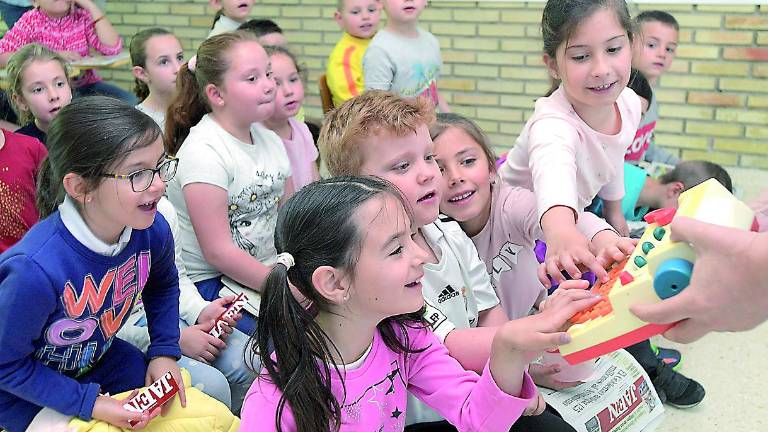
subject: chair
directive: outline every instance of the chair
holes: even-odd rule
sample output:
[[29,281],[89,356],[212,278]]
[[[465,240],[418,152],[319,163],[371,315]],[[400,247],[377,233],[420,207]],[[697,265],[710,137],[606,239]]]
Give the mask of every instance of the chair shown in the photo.
[[334,108],[332,96],[329,88],[327,84],[326,75],[324,74],[319,77],[319,91],[321,99],[323,114],[326,114]]

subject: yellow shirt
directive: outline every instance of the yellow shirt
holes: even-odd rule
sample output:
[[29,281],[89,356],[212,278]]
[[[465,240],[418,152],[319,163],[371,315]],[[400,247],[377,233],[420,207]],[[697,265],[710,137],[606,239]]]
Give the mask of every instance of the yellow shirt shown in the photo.
[[338,106],[348,99],[358,95],[364,91],[364,78],[362,64],[363,57],[371,39],[362,39],[354,37],[345,32],[340,40],[336,45],[329,57],[326,73],[326,77],[327,83],[333,98],[333,102],[334,106]]

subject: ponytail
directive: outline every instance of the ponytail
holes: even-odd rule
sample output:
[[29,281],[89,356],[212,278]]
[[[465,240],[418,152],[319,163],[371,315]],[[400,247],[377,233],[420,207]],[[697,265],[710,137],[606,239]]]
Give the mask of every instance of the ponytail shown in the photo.
[[257,41],[255,36],[245,31],[235,31],[220,34],[205,40],[198,49],[195,57],[196,63],[191,72],[188,63],[182,66],[177,75],[177,91],[166,113],[165,135],[168,141],[170,154],[176,154],[189,133],[189,129],[198,123],[201,119],[210,109],[204,90],[210,83],[216,86],[223,86],[223,78],[230,65],[230,59],[227,54],[235,44],[247,41]]
[[[339,367],[326,360],[340,357],[339,352],[328,339],[310,312],[305,309],[293,296],[288,283],[288,270],[280,263],[273,268],[265,282],[260,308],[258,333],[256,337],[262,365],[275,385],[282,390],[282,395],[277,407],[275,419],[276,431],[282,432],[281,419],[287,403],[289,405],[296,422],[298,432],[311,432],[325,430],[337,431],[341,421],[341,407],[331,390],[331,368],[341,378]],[[270,355],[270,344],[274,344],[274,351],[277,361]],[[317,357],[325,360],[318,363]]]
[[36,185],[36,206],[41,220],[45,218],[55,211],[58,205],[63,199],[63,185],[55,185],[53,170],[48,156],[46,156],[42,162],[38,173]]
[[189,70],[188,64],[183,64],[180,69],[177,76],[177,92],[167,110],[165,126],[165,134],[168,143],[169,153],[173,155],[177,153],[183,142],[189,134],[190,128],[197,124],[208,111],[207,103],[203,98],[202,92],[198,85],[198,83],[194,73]]

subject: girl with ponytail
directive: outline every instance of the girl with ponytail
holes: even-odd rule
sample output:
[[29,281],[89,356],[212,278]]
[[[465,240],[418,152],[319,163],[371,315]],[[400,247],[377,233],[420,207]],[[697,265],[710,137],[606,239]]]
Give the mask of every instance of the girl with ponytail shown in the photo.
[[568,334],[558,331],[573,313],[596,302],[596,298],[580,289],[555,297],[540,314],[509,322],[499,328],[493,341],[491,357],[481,375],[463,369],[421,319],[424,306],[421,282],[426,253],[413,242],[411,216],[402,196],[389,182],[373,177],[339,177],[309,184],[295,194],[280,210],[274,239],[279,256],[263,287],[259,332],[249,344],[250,356],[259,356],[264,369],[247,394],[242,413],[242,430],[315,432],[320,431],[400,430],[404,428],[407,393],[411,392],[461,430],[508,431],[537,393],[526,371],[528,362],[540,351],[568,342]]

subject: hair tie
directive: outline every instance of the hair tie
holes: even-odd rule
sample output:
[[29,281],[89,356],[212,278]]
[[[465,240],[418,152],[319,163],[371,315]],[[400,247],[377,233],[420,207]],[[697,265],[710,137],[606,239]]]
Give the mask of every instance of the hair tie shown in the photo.
[[284,252],[277,255],[277,264],[281,264],[285,267],[287,272],[291,267],[295,265],[294,259],[290,253]]
[[197,58],[196,54],[189,59],[189,60],[187,64],[189,72],[195,73],[196,69]]

